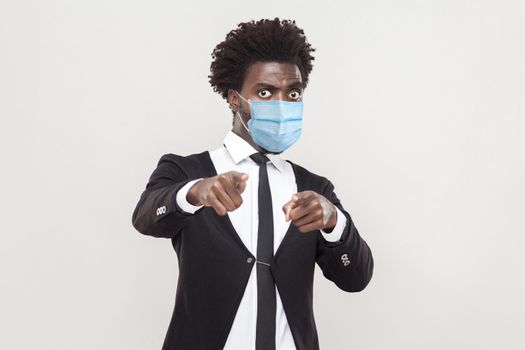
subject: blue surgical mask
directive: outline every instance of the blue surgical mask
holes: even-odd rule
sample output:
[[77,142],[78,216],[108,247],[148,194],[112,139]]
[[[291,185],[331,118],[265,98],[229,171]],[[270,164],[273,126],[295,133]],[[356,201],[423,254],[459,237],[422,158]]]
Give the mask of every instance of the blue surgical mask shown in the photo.
[[248,121],[248,128],[244,123],[239,113],[237,112],[242,123],[256,144],[265,149],[272,152],[281,152],[287,149],[295,143],[300,138],[302,123],[303,101],[293,102],[281,100],[267,100],[263,101],[255,100],[247,100],[236,91],[239,96],[248,103],[250,107],[251,117]]

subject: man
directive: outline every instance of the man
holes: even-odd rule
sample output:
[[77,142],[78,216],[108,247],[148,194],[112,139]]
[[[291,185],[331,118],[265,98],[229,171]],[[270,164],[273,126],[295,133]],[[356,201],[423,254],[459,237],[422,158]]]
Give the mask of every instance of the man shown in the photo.
[[151,176],[133,214],[132,223],[139,232],[156,237],[170,238],[179,261],[179,274],[174,311],[162,349],[253,349],[257,350],[320,349],[313,312],[312,297],[315,262],[319,265],[325,277],[347,292],[358,292],[366,287],[372,276],[374,264],[370,248],[360,236],[350,216],[334,192],[334,186],[329,180],[279,156],[296,142],[301,132],[303,104],[302,98],[312,67],[312,48],[295,22],[276,19],[242,23],[213,50],[210,80],[212,87],[226,99],[233,114],[233,124],[220,148],[184,156],[169,153],[162,156]]

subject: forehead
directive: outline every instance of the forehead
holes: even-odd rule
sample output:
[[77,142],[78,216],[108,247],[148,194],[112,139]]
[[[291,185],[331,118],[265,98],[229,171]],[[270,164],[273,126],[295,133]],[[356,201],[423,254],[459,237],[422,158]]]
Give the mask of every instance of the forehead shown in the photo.
[[246,72],[243,88],[250,88],[258,84],[267,84],[278,87],[284,87],[298,82],[302,82],[300,71],[296,64],[275,62],[256,62],[249,67]]

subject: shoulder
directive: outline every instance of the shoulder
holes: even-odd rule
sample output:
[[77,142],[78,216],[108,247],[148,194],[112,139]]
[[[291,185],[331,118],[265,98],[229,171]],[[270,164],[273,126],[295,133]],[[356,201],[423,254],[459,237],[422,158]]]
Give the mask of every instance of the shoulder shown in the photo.
[[208,174],[213,173],[213,165],[210,158],[209,151],[206,150],[199,153],[194,153],[187,155],[182,155],[174,153],[167,153],[162,155],[158,161],[157,166],[164,166],[175,167],[177,168],[188,176],[200,176],[200,174]]
[[316,172],[309,170],[302,166],[287,159],[285,161],[291,164],[297,177],[300,177],[307,187],[322,189],[324,189],[332,183],[328,179],[328,178]]
[[166,162],[173,163],[179,165],[195,164],[202,163],[206,159],[208,155],[208,151],[203,151],[203,152],[186,155],[181,155],[173,153],[167,153],[162,155],[159,160],[158,164]]

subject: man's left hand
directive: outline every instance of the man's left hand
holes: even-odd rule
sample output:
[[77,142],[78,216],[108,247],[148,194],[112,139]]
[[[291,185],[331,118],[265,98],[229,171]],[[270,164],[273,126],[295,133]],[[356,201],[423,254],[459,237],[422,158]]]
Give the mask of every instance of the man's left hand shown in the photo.
[[322,229],[329,232],[334,228],[337,222],[337,213],[335,205],[322,195],[313,191],[307,190],[301,192],[295,193],[290,201],[287,202],[282,208],[285,214],[286,221],[292,220],[292,221],[298,228],[303,233]]

